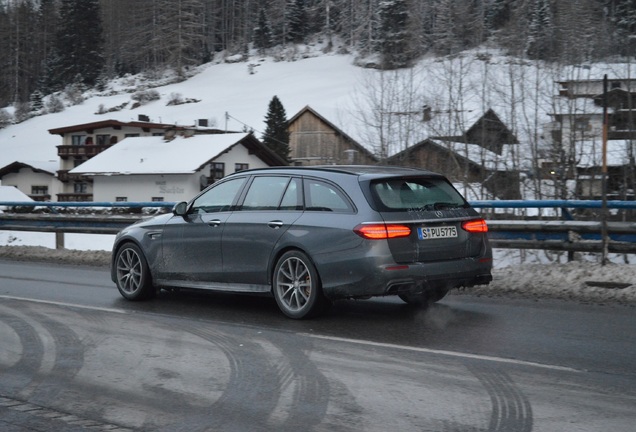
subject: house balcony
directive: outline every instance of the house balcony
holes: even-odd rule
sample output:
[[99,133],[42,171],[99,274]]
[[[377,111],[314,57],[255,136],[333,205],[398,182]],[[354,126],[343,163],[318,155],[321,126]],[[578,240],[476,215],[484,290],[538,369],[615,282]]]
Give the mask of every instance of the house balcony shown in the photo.
[[611,140],[621,140],[636,139],[636,130],[614,130],[610,129],[608,132],[608,139]]
[[49,194],[30,194],[28,195],[33,201],[42,202],[47,202],[51,200],[51,195]]
[[112,144],[106,144],[104,145],[63,145],[57,146],[58,150],[58,156],[64,159],[72,156],[75,157],[83,157],[90,158],[104,151],[112,146]]
[[57,193],[58,202],[88,202],[93,201],[93,194],[89,193]]
[[92,183],[92,178],[88,176],[77,174],[70,174],[68,170],[57,170],[57,178],[62,182],[78,181],[81,182],[88,182]]

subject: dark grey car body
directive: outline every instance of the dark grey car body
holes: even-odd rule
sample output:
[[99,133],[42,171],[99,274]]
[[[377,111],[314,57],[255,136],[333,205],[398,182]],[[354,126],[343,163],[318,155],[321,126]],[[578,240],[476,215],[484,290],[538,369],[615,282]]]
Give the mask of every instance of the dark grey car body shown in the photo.
[[[330,301],[347,298],[365,298],[373,296],[400,295],[405,301],[430,292],[442,292],[440,298],[451,288],[491,282],[492,253],[485,232],[469,232],[462,229],[463,223],[482,220],[444,177],[427,171],[406,168],[366,166],[333,166],[329,167],[282,167],[243,171],[226,177],[208,188],[188,203],[178,203],[173,212],[134,224],[117,234],[113,250],[112,279],[119,285],[116,258],[122,246],[131,243],[137,245],[147,266],[147,283],[155,288],[194,288],[237,292],[272,293],[274,273],[280,258],[290,251],[302,253],[315,269],[320,295]],[[443,186],[457,202],[426,206],[415,204],[405,210],[386,207],[378,195],[393,181],[424,179]],[[389,239],[367,239],[360,234],[360,227],[375,227],[378,223],[412,227],[410,235]],[[207,196],[228,196],[226,205],[217,206],[215,200],[206,203]],[[441,238],[425,239],[435,233]],[[445,232],[455,236],[444,239]]]

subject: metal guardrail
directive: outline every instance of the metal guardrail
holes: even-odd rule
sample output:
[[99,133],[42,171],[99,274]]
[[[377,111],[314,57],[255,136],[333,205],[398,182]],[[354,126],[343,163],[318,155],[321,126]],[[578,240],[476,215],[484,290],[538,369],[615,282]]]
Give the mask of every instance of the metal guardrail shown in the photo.
[[[608,200],[605,204],[599,200],[538,200],[534,201],[516,200],[483,200],[471,202],[472,207],[487,209],[518,209],[545,208],[560,209],[564,220],[544,220],[522,221],[488,220],[490,242],[493,247],[498,248],[525,249],[537,249],[561,251],[603,252],[602,221],[575,221],[569,209],[601,209],[636,210],[636,201],[630,201]],[[608,221],[606,226],[609,240],[607,245],[609,253],[636,253],[636,222],[624,222]]]
[[[22,213],[0,213],[0,230],[21,231],[52,232],[56,233],[56,246],[63,249],[63,233],[113,234],[143,217],[151,216],[139,213],[142,208],[170,208],[175,204],[171,202],[23,202],[5,201],[0,203],[0,208],[7,207],[30,208],[49,207],[53,213],[44,214]],[[492,246],[496,248],[529,249],[538,249],[562,251],[601,252],[603,247],[601,235],[602,225],[600,221],[550,220],[488,220],[489,236]],[[569,215],[567,209],[576,208],[602,209],[602,201],[547,200],[535,201],[507,200],[509,201],[474,201],[470,204],[476,208],[562,208]],[[616,253],[636,253],[636,222],[607,222],[607,230],[609,238],[608,251]],[[139,214],[114,215],[92,214],[60,214],[55,210],[69,207],[102,209],[107,208],[128,208],[137,210]],[[607,209],[636,209],[636,201],[607,201]]]
[[[525,249],[537,249],[561,251],[601,252],[603,247],[602,238],[602,222],[586,221],[516,221],[488,220],[490,244],[496,248]],[[609,239],[608,246],[608,252],[617,253],[636,253],[636,223],[630,222],[607,222],[607,230]]]
[[[13,208],[21,212],[4,213],[0,212],[0,230],[13,231],[22,231],[55,233],[55,243],[57,249],[64,249],[64,233],[103,234],[114,234],[142,218],[152,215],[134,214],[119,215],[87,214],[60,214],[59,210],[69,208],[95,209],[96,211],[106,208],[126,208],[140,211],[145,208],[172,208],[175,203],[171,202],[41,202],[1,201],[0,210],[4,208]],[[25,213],[26,208],[35,210],[48,207],[52,213],[44,214]]]
[[98,208],[132,208],[136,209],[143,208],[171,208],[177,203],[173,202],[160,201],[144,202],[110,202],[47,202],[31,201],[27,202],[21,201],[0,201],[0,209],[3,207],[11,207],[30,208],[47,207],[52,209],[59,208],[89,208],[93,207]]
[[[480,200],[469,202],[474,208],[563,208],[567,209],[574,208],[592,208],[599,209],[603,207],[602,201],[598,200]],[[607,200],[607,208],[612,209],[636,209],[636,201]]]

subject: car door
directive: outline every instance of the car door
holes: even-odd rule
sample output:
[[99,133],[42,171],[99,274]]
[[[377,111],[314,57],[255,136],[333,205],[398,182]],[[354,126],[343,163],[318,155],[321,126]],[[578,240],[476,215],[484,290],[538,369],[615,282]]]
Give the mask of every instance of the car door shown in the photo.
[[288,176],[264,175],[253,178],[242,202],[226,221],[222,239],[223,261],[223,271],[228,282],[260,286],[264,291],[269,285],[267,274],[272,252],[279,239],[302,214],[302,183],[300,179]]
[[242,190],[247,178],[246,176],[221,181],[195,198],[189,206],[187,214],[183,216],[175,216],[165,225],[162,237],[163,257],[163,270],[161,278],[174,281],[199,282],[215,282],[222,281],[222,265],[221,240],[224,227]]

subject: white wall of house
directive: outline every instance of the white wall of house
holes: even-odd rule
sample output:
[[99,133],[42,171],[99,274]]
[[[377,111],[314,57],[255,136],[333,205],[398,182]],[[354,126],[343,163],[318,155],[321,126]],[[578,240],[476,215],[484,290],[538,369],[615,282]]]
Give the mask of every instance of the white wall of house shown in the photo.
[[2,184],[6,186],[13,186],[18,188],[23,194],[30,195],[44,187],[48,188],[46,193],[52,197],[50,199],[54,200],[56,194],[60,192],[62,188],[62,184],[54,175],[41,172],[35,172],[30,168],[25,167],[20,169],[18,173],[9,173],[2,178]]
[[563,121],[560,126],[562,131],[562,143],[571,143],[575,141],[589,140],[602,137],[603,129],[603,116],[599,114],[575,114],[571,115],[563,114]]
[[200,174],[182,175],[129,175],[95,176],[93,186],[93,200],[97,202],[107,202],[126,201],[133,202],[168,201],[187,201],[200,191],[199,182]]
[[236,145],[229,151],[216,158],[213,162],[221,163],[225,163],[225,175],[227,175],[235,172],[235,168],[236,164],[247,164],[249,169],[254,168],[264,168],[269,166],[255,155],[249,154],[248,149],[241,145]]
[[[210,165],[205,165],[201,170],[193,174],[142,174],[120,175],[97,175],[93,177],[93,201],[100,202],[116,202],[116,200],[134,202],[149,202],[155,200],[160,200],[173,202],[188,201],[201,191],[201,176],[210,177]],[[234,173],[236,164],[247,164],[247,168],[263,168],[269,166],[255,155],[251,155],[243,145],[236,145],[232,149],[215,159],[212,163],[225,163],[225,175]]]
[[[87,140],[91,141],[94,146],[100,144],[102,140],[108,143],[115,137],[117,143],[128,137],[135,136],[150,136],[163,135],[165,131],[163,128],[147,128],[124,126],[118,129],[112,127],[98,128],[89,133],[82,131],[65,133],[62,139],[62,145],[69,146],[79,146],[78,149],[88,146]],[[60,170],[71,170],[76,166],[75,157],[71,157],[65,158],[60,158]],[[75,193],[73,181],[62,185],[61,193]],[[93,188],[88,183],[86,193],[93,193]],[[79,155],[84,154],[80,151]]]

